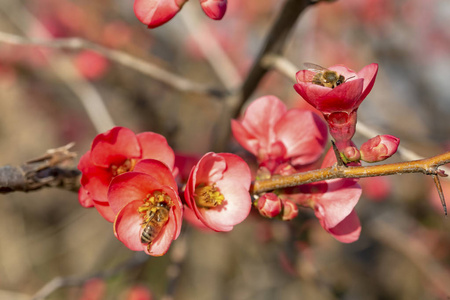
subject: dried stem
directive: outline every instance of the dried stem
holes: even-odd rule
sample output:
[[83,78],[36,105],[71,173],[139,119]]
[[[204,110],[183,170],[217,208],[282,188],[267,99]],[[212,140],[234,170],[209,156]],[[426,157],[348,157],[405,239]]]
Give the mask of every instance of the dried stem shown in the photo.
[[74,145],[72,143],[62,147],[48,150],[43,156],[29,161],[20,166],[5,166],[0,168],[0,193],[7,193],[15,191],[21,191],[26,192],[40,189],[44,187],[58,187],[73,191],[78,191],[79,187],[80,172],[77,169],[65,167],[65,164],[72,163],[77,154],[68,150]]
[[381,176],[410,173],[422,173],[428,175],[444,175],[437,170],[439,166],[446,164],[450,162],[450,151],[446,153],[426,159],[414,161],[389,164],[369,166],[347,166],[349,167],[335,165],[331,167],[285,176],[275,176],[269,179],[255,181],[251,189],[251,194],[258,194],[276,189],[296,186],[309,183],[326,180],[340,178],[357,178]]

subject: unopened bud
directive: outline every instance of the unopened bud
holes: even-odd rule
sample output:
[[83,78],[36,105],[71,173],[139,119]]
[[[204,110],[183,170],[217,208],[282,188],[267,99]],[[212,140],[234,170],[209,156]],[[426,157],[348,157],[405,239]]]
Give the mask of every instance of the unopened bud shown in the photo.
[[203,10],[208,17],[215,20],[219,20],[222,19],[226,11],[227,5],[227,0],[200,0],[200,3]]
[[367,162],[377,162],[382,161],[388,158],[394,154],[397,150],[398,146],[400,142],[400,139],[394,136],[390,135],[379,135],[370,139],[362,145],[360,149],[361,159]]
[[272,218],[280,214],[282,207],[281,201],[276,194],[272,193],[267,193],[263,195],[258,199],[258,209],[261,215],[266,216],[264,217]]
[[356,147],[352,146],[347,146],[342,152],[346,161],[349,162],[354,161],[358,161],[362,158],[361,157],[359,150]]
[[298,209],[297,205],[293,202],[289,200],[284,200],[283,203],[283,211],[281,219],[284,221],[292,220],[298,216]]

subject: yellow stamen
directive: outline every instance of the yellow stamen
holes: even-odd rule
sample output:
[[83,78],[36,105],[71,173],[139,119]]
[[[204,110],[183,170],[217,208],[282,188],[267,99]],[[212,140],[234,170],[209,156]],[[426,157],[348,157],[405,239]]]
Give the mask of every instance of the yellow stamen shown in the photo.
[[110,167],[111,173],[112,171],[113,176],[116,176],[133,170],[136,163],[136,160],[134,159],[127,159],[120,165],[111,165]]
[[225,197],[220,192],[214,185],[205,185],[207,186],[200,185],[195,189],[194,196],[196,203],[198,207],[209,208],[213,208],[218,206],[222,204],[225,199]]

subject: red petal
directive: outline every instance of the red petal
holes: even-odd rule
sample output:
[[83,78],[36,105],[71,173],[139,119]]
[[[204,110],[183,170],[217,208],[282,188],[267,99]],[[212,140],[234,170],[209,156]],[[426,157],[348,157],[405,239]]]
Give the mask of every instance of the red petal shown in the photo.
[[345,243],[351,243],[358,240],[361,232],[361,227],[359,219],[354,209],[347,217],[334,227],[327,230],[333,235],[334,239],[335,238],[339,241]]
[[138,134],[137,138],[141,147],[142,154],[141,159],[154,159],[162,162],[166,164],[170,170],[173,170],[175,159],[175,155],[173,150],[168,144],[166,138],[161,135],[151,132],[143,132],[145,133]]
[[141,157],[141,150],[136,136],[130,129],[122,127],[114,127],[114,128],[102,134],[96,136],[93,142],[91,150],[91,159],[93,164],[100,167],[109,168],[111,164],[120,164],[125,160],[129,158],[137,158]]
[[284,145],[287,151],[286,158],[293,158],[292,163],[295,165],[303,165],[311,163],[317,160],[322,155],[327,139],[327,125],[323,122],[321,118],[314,113],[310,111],[298,109],[290,109],[285,115],[275,126],[275,133],[277,137]]
[[112,174],[107,171],[106,169],[97,167],[93,165],[90,159],[90,150],[82,156],[78,165],[79,170],[82,172],[81,185],[89,192],[90,196],[93,200],[107,202],[107,190],[110,182],[112,178]]
[[366,66],[360,71],[358,73],[358,77],[360,78],[364,78],[363,92],[359,100],[360,104],[366,97],[373,87],[378,70],[378,64],[374,63],[373,63]]
[[159,26],[165,23],[171,19],[176,15],[183,5],[187,0],[135,0],[134,5],[134,11],[136,16],[141,22],[145,24],[150,28],[154,28]]
[[206,15],[212,19],[217,20],[218,20],[222,19],[226,11],[227,5],[227,0],[200,0],[200,3],[202,8]]
[[124,206],[133,201],[140,201],[141,205],[143,200],[151,193],[156,190],[162,190],[163,186],[155,180],[155,178],[147,174],[136,172],[127,172],[114,178],[111,182],[108,193],[108,200],[112,209],[117,214]]
[[117,238],[122,242],[130,249],[134,251],[142,251],[147,246],[142,244],[140,240],[141,232],[141,226],[142,220],[138,213],[138,209],[142,203],[141,201],[131,201],[120,210],[117,215],[114,222],[114,231]]
[[332,180],[326,181],[328,185],[328,189],[324,194],[316,196],[316,216],[323,221],[323,225],[325,229],[332,228],[336,226],[350,214],[359,200],[362,192],[360,185],[356,182],[352,180],[342,179]]
[[172,173],[167,166],[167,165],[160,161],[152,159],[146,159],[138,162],[135,167],[134,171],[148,174],[152,176],[157,181],[162,185],[166,185],[171,187],[174,189],[178,189],[177,184],[174,177],[173,177]]
[[94,201],[93,203],[95,207],[101,216],[105,218],[106,220],[113,223],[116,216],[115,214],[110,207],[108,202],[100,202]]
[[211,183],[216,182],[223,178],[223,173],[227,167],[225,159],[221,156],[213,152],[209,152],[204,155],[196,165],[194,174],[195,178],[195,185],[202,183]]
[[81,205],[86,208],[93,207],[93,200],[90,195],[88,191],[82,187],[81,186],[78,192],[78,198],[80,205]]

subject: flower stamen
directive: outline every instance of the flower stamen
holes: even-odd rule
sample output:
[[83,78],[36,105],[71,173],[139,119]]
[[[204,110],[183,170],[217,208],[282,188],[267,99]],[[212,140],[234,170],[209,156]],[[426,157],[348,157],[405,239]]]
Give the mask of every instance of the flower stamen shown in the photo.
[[225,199],[224,195],[214,186],[216,185],[209,185],[203,186],[205,185],[199,185],[195,190],[194,196],[197,206],[205,208],[213,208],[218,206],[222,204]]
[[110,167],[111,173],[115,176],[128,172],[133,170],[136,163],[136,160],[134,159],[127,159],[120,165],[111,165]]

